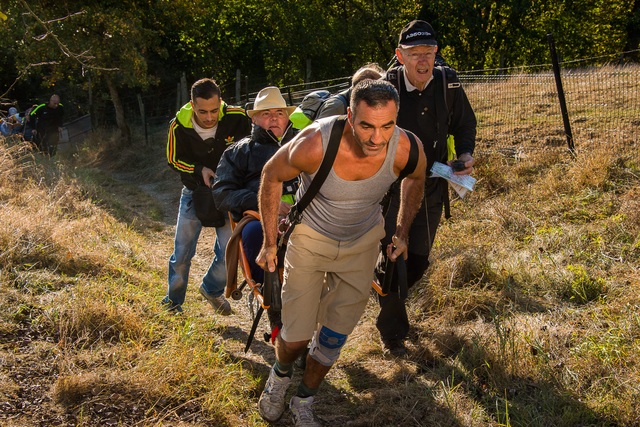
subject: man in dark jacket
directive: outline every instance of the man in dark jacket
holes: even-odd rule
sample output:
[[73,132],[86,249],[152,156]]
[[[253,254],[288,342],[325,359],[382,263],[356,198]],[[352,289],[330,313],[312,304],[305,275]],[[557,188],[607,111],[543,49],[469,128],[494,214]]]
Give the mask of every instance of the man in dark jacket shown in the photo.
[[[266,87],[259,92],[254,103],[254,109],[246,111],[253,122],[251,136],[243,139],[225,151],[218,165],[217,174],[213,188],[214,199],[217,206],[230,212],[235,221],[239,221],[247,210],[258,211],[258,193],[262,169],[266,163],[282,145],[291,140],[297,133],[289,119],[290,114],[295,110],[296,106],[288,106],[277,87]],[[263,270],[256,264],[255,260],[262,244],[262,229],[259,221],[252,221],[244,226],[242,230],[243,249],[251,267],[252,278],[258,283],[263,283]],[[297,180],[284,183],[280,212],[282,216],[286,215],[294,201],[293,196],[297,188]]]
[[[434,67],[438,48],[433,28],[425,21],[415,20],[406,25],[401,32],[396,54],[400,66],[388,70],[384,78],[394,84],[400,95],[400,106],[397,125],[415,133],[422,142],[427,159],[427,174],[424,201],[411,226],[407,263],[407,285],[410,287],[421,279],[429,264],[428,258],[442,214],[444,203],[448,201],[448,186],[446,180],[439,178],[430,178],[430,169],[435,161],[452,164],[448,159],[447,138],[449,134],[454,136],[456,153],[465,166],[455,174],[469,174],[473,171],[476,128],[476,118],[468,99],[453,70]],[[390,293],[386,296],[379,298],[381,308],[376,325],[380,332],[384,352],[399,356],[406,355],[405,339],[409,331],[409,323],[405,305],[398,293]],[[399,192],[396,187],[392,187],[390,202],[385,220],[386,235],[383,241],[384,246],[391,242],[399,203]],[[449,84],[445,89],[443,77],[445,71]]]
[[58,95],[54,93],[47,104],[40,104],[31,111],[30,116],[31,125],[33,128],[32,133],[35,143],[40,151],[51,156],[55,156],[59,140],[59,133],[62,129],[64,116],[64,110]]
[[[221,92],[217,84],[211,79],[206,78],[196,81],[191,88],[191,101],[182,107],[170,123],[166,153],[169,166],[179,172],[183,187],[181,195],[175,236],[174,251],[169,261],[167,294],[162,302],[172,311],[180,312],[185,299],[191,262],[203,224],[196,214],[193,197],[194,191],[199,186],[211,187],[219,159],[226,148],[234,142],[243,138],[250,133],[251,125],[243,108],[228,106],[221,98]],[[226,273],[224,256],[227,242],[231,234],[230,222],[226,220],[223,226],[216,226],[216,239],[214,243],[214,258],[199,288],[200,293],[212,306],[218,312],[224,315],[231,315],[231,307],[223,294],[226,284]]]

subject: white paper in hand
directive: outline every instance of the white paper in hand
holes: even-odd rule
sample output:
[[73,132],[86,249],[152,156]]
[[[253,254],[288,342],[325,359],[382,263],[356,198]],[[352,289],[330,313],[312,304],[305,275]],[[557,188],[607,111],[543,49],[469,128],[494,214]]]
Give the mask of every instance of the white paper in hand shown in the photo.
[[455,175],[453,169],[448,165],[438,162],[434,162],[431,170],[432,176],[444,178],[450,183],[452,187],[462,199],[466,195],[467,191],[473,191],[473,188],[476,182],[476,179],[469,175]]

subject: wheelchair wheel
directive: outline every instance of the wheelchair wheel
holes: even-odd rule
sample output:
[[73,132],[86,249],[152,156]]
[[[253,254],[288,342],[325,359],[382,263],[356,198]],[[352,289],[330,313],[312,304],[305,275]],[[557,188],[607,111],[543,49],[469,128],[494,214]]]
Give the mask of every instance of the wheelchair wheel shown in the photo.
[[231,296],[232,299],[237,301],[242,299],[242,291],[239,289],[234,289],[236,290],[232,291]]

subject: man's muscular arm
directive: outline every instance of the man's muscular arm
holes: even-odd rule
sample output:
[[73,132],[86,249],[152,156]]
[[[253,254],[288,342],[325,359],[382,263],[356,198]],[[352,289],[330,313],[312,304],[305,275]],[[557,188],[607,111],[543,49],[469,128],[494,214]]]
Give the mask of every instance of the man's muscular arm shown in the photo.
[[[414,172],[403,179],[401,184],[400,207],[397,219],[396,230],[387,249],[387,253],[391,260],[395,261],[402,253],[406,260],[408,253],[408,235],[410,227],[416,215],[424,196],[424,185],[426,173],[426,158],[420,140],[416,138],[419,150],[418,151],[419,155],[417,164]],[[407,136],[404,134],[402,140],[409,144]]]
[[276,153],[265,165],[262,171],[258,200],[264,236],[262,248],[255,261],[263,268],[271,272],[275,271],[277,260],[277,237],[278,216],[282,191],[282,183],[295,177],[302,172],[312,173],[316,171],[320,164],[323,154],[322,143],[320,133],[314,126],[310,126],[285,145],[280,148]]

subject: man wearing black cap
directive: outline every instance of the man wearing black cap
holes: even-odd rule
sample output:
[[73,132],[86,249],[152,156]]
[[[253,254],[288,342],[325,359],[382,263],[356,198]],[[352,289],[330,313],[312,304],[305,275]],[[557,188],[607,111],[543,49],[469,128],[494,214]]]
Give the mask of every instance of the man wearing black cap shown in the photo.
[[[398,46],[395,52],[400,66],[390,69],[383,78],[393,83],[400,95],[400,107],[398,115],[398,126],[414,132],[422,142],[427,159],[427,177],[434,162],[451,163],[447,161],[447,135],[453,135],[458,159],[464,162],[464,169],[454,173],[461,175],[471,173],[473,169],[476,128],[476,118],[468,99],[453,70],[441,67],[433,68],[438,48],[435,32],[430,24],[421,20],[415,20],[408,23],[401,31]],[[448,201],[448,189],[446,179],[428,177],[425,182],[425,192],[424,201],[411,227],[407,263],[407,286],[411,286],[419,281],[429,265],[428,257],[442,213],[443,207]],[[404,341],[410,329],[405,304],[398,293],[391,293],[379,299],[381,310],[375,324],[380,332],[384,352],[403,357],[407,352]],[[395,221],[398,211],[399,191],[392,187],[388,211],[385,218],[386,232],[383,247],[390,243],[394,232]],[[447,87],[443,87],[446,79]]]

